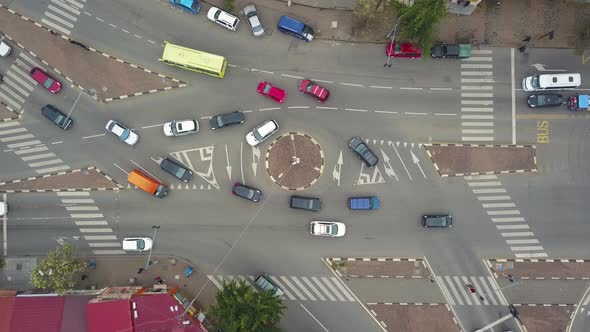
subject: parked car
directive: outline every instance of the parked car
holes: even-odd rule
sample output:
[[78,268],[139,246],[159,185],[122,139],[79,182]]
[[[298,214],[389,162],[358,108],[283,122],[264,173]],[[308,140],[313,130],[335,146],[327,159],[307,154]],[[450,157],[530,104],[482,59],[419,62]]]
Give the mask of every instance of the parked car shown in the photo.
[[184,11],[186,11],[190,13],[195,14],[199,13],[201,9],[201,4],[196,0],[170,0],[170,3],[180,9]]
[[0,57],[6,57],[10,55],[12,49],[8,44],[3,41],[0,41]]
[[471,53],[471,45],[467,44],[453,44],[440,43],[434,44],[431,48],[431,54],[432,58],[466,58],[470,57]]
[[551,107],[560,106],[564,104],[564,97],[560,94],[534,94],[529,96],[527,102],[529,107],[533,108],[542,107]]
[[264,34],[264,30],[262,25],[258,16],[257,10],[253,4],[249,4],[243,8],[243,12],[250,26],[252,33],[257,37],[261,36]]
[[257,202],[261,199],[262,195],[262,192],[258,189],[248,186],[237,182],[233,185],[232,190],[232,194],[239,197],[249,200],[253,202]]
[[285,91],[270,84],[270,83],[263,81],[264,82],[260,82],[257,88],[258,93],[259,93],[279,103],[283,103],[286,98],[287,95]]
[[256,146],[265,140],[277,131],[278,131],[279,127],[277,122],[273,120],[269,120],[264,122],[255,128],[250,132],[246,135],[246,140],[248,144],[252,146]]
[[348,206],[350,210],[375,210],[379,208],[380,201],[379,201],[378,197],[374,196],[369,196],[371,197],[352,197],[348,199]]
[[345,224],[341,222],[325,221],[311,221],[310,226],[310,232],[312,235],[319,236],[336,237],[340,237],[344,236],[346,232],[346,228]]
[[389,43],[386,47],[386,55],[391,57],[412,58],[421,58],[422,55],[421,51],[417,47],[410,43]]
[[2,217],[7,214],[8,210],[8,204],[6,202],[0,201],[0,217]]
[[217,115],[211,117],[209,121],[210,127],[211,130],[215,130],[244,123],[245,119],[244,114],[239,111],[230,113]]
[[310,80],[305,79],[300,81],[298,87],[300,92],[305,94],[310,95],[320,102],[325,102],[330,94],[329,91],[318,84]]
[[239,19],[231,14],[224,11],[216,7],[211,7],[207,14],[207,18],[212,21],[232,31],[236,31],[239,24]]
[[70,128],[73,123],[73,119],[69,117],[54,106],[49,104],[42,107],[41,112],[43,116],[49,120],[62,129],[66,130]]
[[277,25],[277,29],[281,32],[303,40],[306,42],[310,42],[314,37],[315,33],[312,27],[302,22],[288,16],[285,15],[281,16]]
[[427,227],[447,228],[452,226],[453,222],[452,217],[449,215],[424,215],[423,218],[423,227],[429,228]]
[[192,179],[193,173],[190,169],[178,161],[172,158],[168,157],[161,161],[160,165],[161,169],[165,171],[175,177],[184,182],[188,182]]
[[261,274],[255,279],[254,283],[259,290],[263,291],[267,291],[271,292],[273,296],[280,297],[284,294],[283,290],[267,275],[265,274]]
[[366,165],[368,167],[373,167],[378,164],[379,159],[375,153],[359,138],[354,138],[350,140],[349,146],[359,157]]
[[188,120],[175,120],[168,122],[163,125],[163,131],[165,135],[169,137],[172,136],[182,136],[199,132],[199,124],[197,120]]
[[61,89],[61,83],[51,77],[39,67],[33,67],[30,72],[30,74],[34,80],[41,84],[44,87],[52,93],[57,94]]
[[122,244],[123,250],[128,251],[135,251],[139,252],[146,251],[150,250],[152,248],[153,242],[151,238],[147,237],[131,237],[129,238],[124,238]]
[[299,209],[318,212],[321,208],[321,202],[319,198],[296,196],[294,195],[290,197],[290,207],[295,209]]
[[119,140],[124,142],[130,145],[134,145],[138,142],[139,136],[127,127],[121,124],[114,120],[109,120],[106,125],[106,130],[116,136]]

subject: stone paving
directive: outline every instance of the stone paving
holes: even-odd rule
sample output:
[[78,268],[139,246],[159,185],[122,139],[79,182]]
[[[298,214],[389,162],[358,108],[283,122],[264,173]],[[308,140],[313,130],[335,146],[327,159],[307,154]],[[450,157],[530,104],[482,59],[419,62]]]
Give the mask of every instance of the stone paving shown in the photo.
[[90,168],[66,171],[54,174],[47,174],[42,176],[23,179],[17,179],[10,181],[0,182],[0,192],[26,192],[33,191],[37,192],[48,191],[83,190],[117,190],[123,188],[115,182],[110,177],[94,167]]

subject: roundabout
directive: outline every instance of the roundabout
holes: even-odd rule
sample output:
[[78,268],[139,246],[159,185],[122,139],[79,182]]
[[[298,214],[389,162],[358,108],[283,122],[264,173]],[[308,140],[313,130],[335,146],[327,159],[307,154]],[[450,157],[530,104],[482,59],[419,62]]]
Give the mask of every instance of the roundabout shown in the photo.
[[289,132],[278,137],[271,143],[266,153],[265,164],[266,171],[273,182],[283,189],[288,190],[303,190],[307,189],[315,183],[320,177],[323,172],[325,164],[325,159],[323,150],[320,144],[312,137],[307,134],[296,132]]

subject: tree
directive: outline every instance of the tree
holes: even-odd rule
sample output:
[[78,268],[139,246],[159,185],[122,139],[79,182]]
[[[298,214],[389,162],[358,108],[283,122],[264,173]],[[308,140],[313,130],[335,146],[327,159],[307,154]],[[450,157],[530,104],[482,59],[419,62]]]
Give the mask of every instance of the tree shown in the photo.
[[224,282],[222,289],[217,292],[216,297],[216,303],[209,307],[208,313],[217,323],[219,328],[226,332],[251,332],[272,331],[272,327],[276,325],[284,315],[284,311],[287,307],[283,305],[283,300],[279,297],[274,296],[270,291],[260,292],[249,286],[243,279],[238,282],[233,280],[229,282]]
[[48,290],[55,292],[61,295],[75,287],[76,283],[75,279],[78,274],[83,272],[86,267],[84,263],[74,252],[74,247],[70,245],[64,245],[63,247],[59,247],[49,251],[47,258],[43,259],[40,263],[36,265],[31,274],[31,284],[36,288]]
[[429,55],[431,46],[435,38],[434,28],[440,21],[446,17],[447,11],[445,0],[416,0],[412,6],[407,6],[396,0],[390,0],[390,4],[394,7],[398,15],[398,26],[397,30],[398,40],[412,40],[422,51],[425,56]]
[[235,0],[223,0],[222,4],[222,8],[226,11],[228,12],[232,12],[235,8]]

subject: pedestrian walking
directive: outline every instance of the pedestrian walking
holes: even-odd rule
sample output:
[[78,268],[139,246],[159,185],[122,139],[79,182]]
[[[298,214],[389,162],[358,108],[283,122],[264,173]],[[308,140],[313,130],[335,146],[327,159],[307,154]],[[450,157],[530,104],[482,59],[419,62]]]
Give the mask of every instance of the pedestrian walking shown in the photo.
[[81,280],[85,280],[89,277],[85,274],[84,274],[81,276]]
[[139,268],[137,274],[141,274],[145,269],[143,268]]

